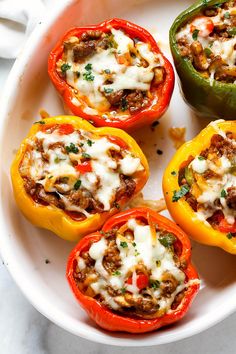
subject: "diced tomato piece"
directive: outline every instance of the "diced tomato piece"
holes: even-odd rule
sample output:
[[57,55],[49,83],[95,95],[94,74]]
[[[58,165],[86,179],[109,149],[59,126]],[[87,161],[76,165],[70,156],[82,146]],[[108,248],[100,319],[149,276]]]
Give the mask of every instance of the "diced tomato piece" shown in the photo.
[[75,169],[82,174],[86,173],[87,172],[92,172],[92,168],[91,163],[90,161],[84,161],[84,162],[79,164],[75,166]]
[[148,276],[144,274],[139,274],[137,277],[137,287],[140,289],[146,288],[148,286],[149,280]]
[[[141,273],[137,275],[137,279],[136,282],[137,286],[140,290],[146,288],[148,286],[149,280],[148,276],[142,273]],[[127,281],[125,282],[128,284],[132,284],[132,277],[129,277]]]
[[60,124],[58,130],[59,130],[59,134],[64,135],[68,135],[74,132],[74,128],[73,125],[69,124]]
[[198,35],[202,37],[207,37],[212,32],[214,28],[214,24],[210,18],[204,16],[200,16],[196,18],[195,18],[191,24],[190,27],[190,31],[193,32],[197,29],[199,31]]
[[116,136],[109,136],[107,137],[109,141],[119,146],[123,149],[127,149],[128,147],[128,145],[120,138]]
[[236,222],[233,224],[227,224],[229,223],[225,220],[227,219],[222,219],[220,222],[218,227],[219,231],[224,232],[222,233],[227,233],[231,232],[232,233],[236,233]]

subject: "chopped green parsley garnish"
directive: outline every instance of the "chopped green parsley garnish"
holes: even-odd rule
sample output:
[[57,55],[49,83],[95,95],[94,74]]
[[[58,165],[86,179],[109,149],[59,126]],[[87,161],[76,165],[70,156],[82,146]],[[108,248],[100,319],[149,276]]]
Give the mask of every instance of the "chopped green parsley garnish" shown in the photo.
[[84,80],[89,81],[93,81],[95,77],[93,76],[91,71],[87,71],[89,72],[83,73],[83,76]]
[[185,195],[189,192],[189,186],[186,184],[185,184],[181,186],[180,190],[176,191],[174,191],[172,199],[172,202],[176,202]]
[[88,139],[87,142],[88,146],[92,146],[95,142],[91,141],[93,140]]
[[58,163],[63,160],[66,160],[66,158],[62,158],[57,156],[56,158],[55,156],[54,162],[57,163]]
[[212,55],[212,50],[211,52],[210,48],[204,48],[204,52],[208,58],[209,57],[210,57],[211,53]]
[[121,103],[121,109],[122,111],[126,111],[128,107],[128,101],[123,97],[122,96]]
[[106,34],[106,38],[107,37],[109,41],[108,44],[110,48],[117,48],[118,45],[117,44],[114,39],[114,35],[112,34]]
[[74,143],[70,143],[70,145],[69,146],[65,146],[65,148],[67,152],[68,153],[73,152],[71,153],[76,153],[74,154],[78,153],[79,150],[78,149],[75,145]]
[[59,163],[60,162],[60,158],[57,156],[54,160],[55,163]]
[[81,184],[81,180],[77,180],[75,184],[74,185],[74,189],[77,190],[80,188]]
[[133,241],[132,244],[135,248],[136,244],[135,241],[134,243]]
[[39,121],[37,121],[32,124],[41,124],[41,125],[45,124],[45,121],[41,120]]
[[221,192],[221,197],[224,198],[227,196],[227,193],[225,189],[222,189]]
[[121,275],[121,272],[117,270],[111,274],[114,276],[118,276]]
[[231,27],[233,28],[228,28],[227,31],[230,36],[235,36],[236,34],[236,27]]
[[83,152],[82,155],[83,158],[87,159],[91,159],[91,156],[87,153]]
[[234,236],[230,231],[226,236],[228,239],[232,239]]
[[92,75],[92,64],[90,63],[88,63],[85,67],[86,72],[84,73],[83,74],[83,78],[87,81],[93,81],[94,79],[94,75]]
[[92,70],[92,65],[93,64],[89,63],[85,66],[85,70],[90,71]]
[[197,29],[195,29],[192,34],[192,37],[194,41],[198,39],[199,30]]
[[174,243],[176,241],[176,237],[172,234],[170,233],[166,233],[168,234],[165,234],[159,237],[159,239],[158,239],[161,244],[165,247],[171,247]]
[[121,241],[120,244],[121,247],[125,248],[129,247],[128,246],[127,242],[123,241]]
[[65,63],[61,65],[61,70],[63,73],[67,73],[65,72],[71,68],[71,65],[67,63]]
[[198,155],[198,160],[200,160],[201,161],[206,159],[204,157],[200,155],[199,157]]
[[176,171],[171,171],[171,175],[176,176],[177,175]]
[[108,94],[112,93],[113,91],[113,89],[111,88],[104,88],[104,92]]
[[126,288],[124,287],[122,288],[121,289],[121,293],[124,294],[125,294],[126,290]]
[[135,248],[135,256],[141,255],[140,254]]
[[229,19],[230,17],[230,13],[227,11],[226,13],[225,11],[224,18]]
[[159,289],[160,283],[158,280],[150,280],[150,284],[151,288],[153,288],[155,291],[158,287]]
[[54,176],[52,175],[47,178],[50,179]]
[[79,79],[80,75],[80,72],[78,71],[77,70],[76,75]]

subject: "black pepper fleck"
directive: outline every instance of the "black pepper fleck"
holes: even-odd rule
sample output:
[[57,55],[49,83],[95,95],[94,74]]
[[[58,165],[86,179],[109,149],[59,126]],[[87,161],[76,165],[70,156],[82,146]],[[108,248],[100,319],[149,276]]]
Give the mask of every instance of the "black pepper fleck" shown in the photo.
[[163,151],[159,149],[156,150],[158,151],[156,151],[158,155],[162,155],[163,153]]
[[45,259],[45,263],[48,264],[50,264],[50,260],[49,259]]
[[156,126],[160,125],[159,124],[159,121],[154,121],[151,125],[150,127],[152,131],[154,131]]

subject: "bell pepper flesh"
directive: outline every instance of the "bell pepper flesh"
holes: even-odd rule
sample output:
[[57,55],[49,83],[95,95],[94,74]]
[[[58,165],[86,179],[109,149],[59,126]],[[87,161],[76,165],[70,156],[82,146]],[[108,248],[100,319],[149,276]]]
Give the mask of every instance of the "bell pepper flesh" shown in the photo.
[[225,0],[199,0],[184,11],[177,17],[172,26],[169,33],[170,46],[175,65],[180,81],[182,94],[187,104],[199,115],[211,118],[234,119],[236,112],[236,84],[224,83],[213,79],[212,87],[209,79],[204,78],[193,66],[190,60],[181,56],[176,39],[176,35],[178,31],[188,20],[197,15],[200,11],[206,7],[224,3]]
[[[101,327],[110,331],[122,331],[132,333],[143,333],[152,331],[164,326],[171,324],[181,319],[186,313],[199,289],[199,284],[195,282],[189,285],[181,302],[177,308],[169,312],[158,318],[148,319],[139,319],[126,316],[122,316],[110,310],[95,299],[84,294],[80,291],[73,276],[76,263],[76,257],[81,253],[88,250],[93,242],[99,241],[103,232],[107,232],[115,227],[126,223],[128,219],[138,217],[146,219],[150,218],[162,228],[174,234],[180,243],[180,250],[179,261],[185,263],[187,267],[183,270],[188,280],[198,279],[198,274],[192,265],[190,260],[191,256],[191,245],[187,236],[176,224],[148,208],[134,208],[120,213],[110,218],[104,225],[101,231],[102,233],[98,232],[85,236],[72,251],[68,260],[66,273],[68,282],[75,297],[79,303],[84,309],[90,317],[93,320]],[[144,284],[140,284],[142,287]]]
[[180,186],[178,180],[178,172],[183,162],[187,160],[189,156],[198,156],[205,149],[209,147],[212,135],[217,134],[218,128],[219,128],[225,132],[230,131],[236,133],[236,125],[234,121],[219,121],[210,124],[204,129],[192,140],[183,144],[175,154],[169,163],[163,175],[163,191],[167,206],[168,209],[171,215],[178,225],[191,237],[195,240],[203,244],[219,247],[232,254],[236,254],[236,238],[234,237],[230,239],[227,236],[227,230],[221,232],[204,223],[204,222],[197,218],[196,214],[188,203],[184,198],[180,198],[177,202],[172,200],[173,192],[180,189]]
[[[31,129],[28,135],[23,141],[11,166],[11,177],[15,199],[18,206],[26,218],[34,225],[50,230],[60,237],[70,241],[77,241],[83,236],[88,233],[99,229],[110,216],[118,212],[117,208],[113,207],[108,212],[97,213],[89,218],[82,221],[77,221],[65,213],[63,210],[52,205],[46,206],[37,203],[29,196],[25,190],[23,180],[18,170],[27,147],[29,138],[34,136],[39,130],[43,130],[47,127],[57,124],[61,125],[64,134],[71,132],[71,126],[75,129],[84,129],[82,130],[93,132],[99,136],[111,136],[125,142],[127,146],[140,160],[145,170],[138,172],[135,194],[139,193],[147,181],[149,174],[149,169],[147,161],[141,150],[133,138],[123,131],[115,128],[95,128],[88,122],[78,117],[70,116],[59,116],[49,118],[43,120],[44,124],[34,124]],[[118,204],[122,207],[129,201],[123,198]]]
[[[93,122],[94,125],[99,127],[104,126],[109,126],[119,128],[126,130],[139,127],[150,124],[156,119],[160,118],[165,112],[168,107],[174,87],[174,74],[172,66],[168,60],[162,54],[156,42],[150,33],[144,29],[128,21],[120,19],[113,19],[104,22],[98,25],[93,25],[85,27],[78,27],[70,30],[59,40],[54,49],[50,53],[48,61],[48,71],[50,78],[56,89],[61,96],[65,104],[73,114]],[[151,104],[137,112],[129,115],[126,119],[114,119],[110,121],[104,120],[101,115],[93,115],[85,113],[80,106],[74,104],[73,101],[74,95],[73,88],[68,85],[66,81],[59,76],[56,70],[57,61],[62,57],[63,51],[63,45],[64,41],[73,36],[81,36],[85,31],[92,30],[100,30],[104,32],[108,31],[110,27],[123,30],[133,38],[139,37],[144,42],[149,43],[153,52],[157,54],[161,54],[163,58],[166,75],[164,82],[155,88],[156,87],[151,87],[151,92],[153,96]]]

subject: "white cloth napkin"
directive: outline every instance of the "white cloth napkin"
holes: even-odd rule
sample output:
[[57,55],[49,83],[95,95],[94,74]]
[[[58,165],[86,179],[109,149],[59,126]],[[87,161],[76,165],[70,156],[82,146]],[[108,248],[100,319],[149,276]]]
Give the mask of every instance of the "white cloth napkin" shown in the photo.
[[[16,58],[20,51],[23,45],[35,26],[40,20],[45,12],[46,8],[52,0],[0,0],[0,57],[5,58]],[[56,3],[54,0],[54,4]]]

